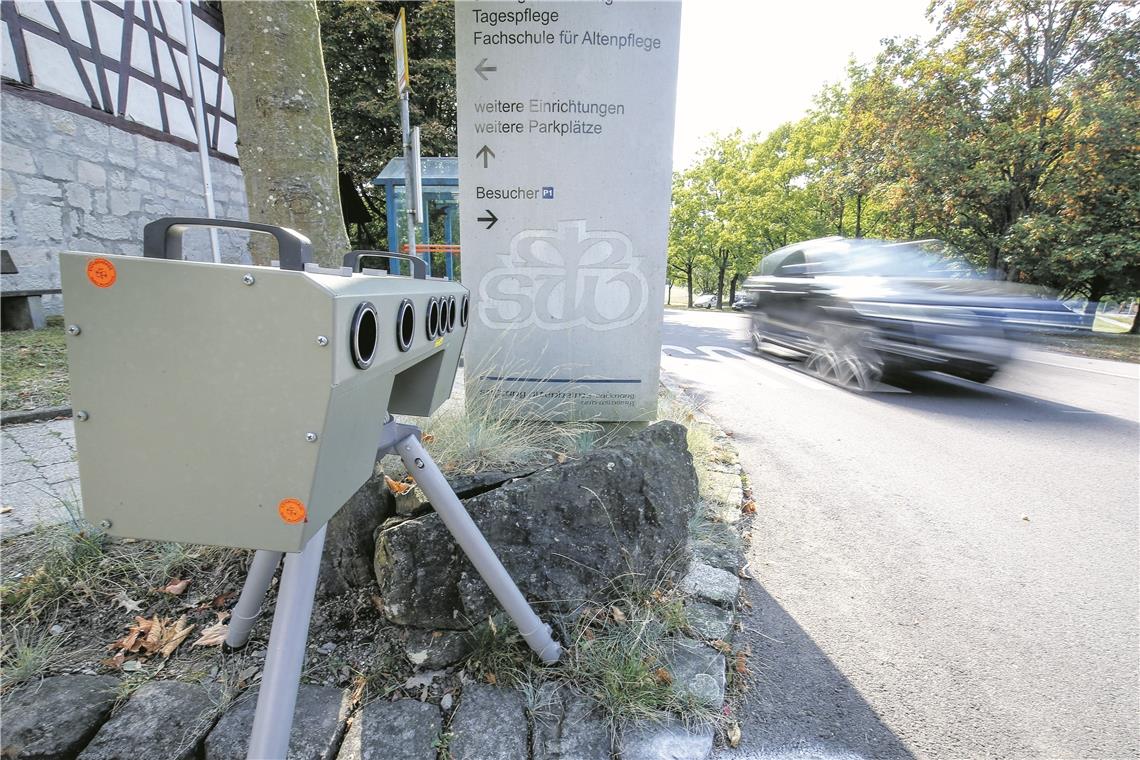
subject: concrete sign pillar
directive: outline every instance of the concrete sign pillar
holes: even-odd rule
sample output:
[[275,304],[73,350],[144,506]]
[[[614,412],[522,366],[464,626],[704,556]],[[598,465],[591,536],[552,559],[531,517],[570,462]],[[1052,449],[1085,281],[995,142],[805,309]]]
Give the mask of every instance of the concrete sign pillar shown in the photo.
[[655,418],[665,274],[680,16],[680,1],[628,0],[538,2],[461,0],[455,4],[458,105],[459,191],[463,282],[472,292],[473,305],[465,354],[469,399],[485,391],[527,402],[529,412],[550,418],[608,421],[646,420]]

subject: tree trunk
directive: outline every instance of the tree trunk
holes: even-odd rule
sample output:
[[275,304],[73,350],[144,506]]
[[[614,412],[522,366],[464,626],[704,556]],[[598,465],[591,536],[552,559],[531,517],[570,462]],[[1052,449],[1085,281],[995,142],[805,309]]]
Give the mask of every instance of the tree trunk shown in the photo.
[[730,281],[730,291],[729,302],[730,306],[735,303],[736,299],[736,294],[737,282],[739,278],[739,273],[734,273],[734,274]]
[[[320,42],[317,9],[314,1],[260,2],[249,0],[230,0],[223,5],[226,28],[226,71],[233,94],[239,130],[239,158],[247,193],[250,220],[293,228],[312,239],[315,260],[324,265],[338,265],[349,244],[343,221],[339,194],[337,152],[332,130],[327,81]],[[275,243],[265,235],[253,235],[250,247],[254,262],[265,266],[275,257]]]
[[1134,314],[1132,324],[1129,330],[1129,334],[1134,335],[1140,334],[1140,310],[1137,310]]
[[863,202],[863,193],[857,193],[856,196],[855,223],[855,238],[862,238],[862,224]]
[[728,250],[722,248],[719,252],[717,263],[718,267],[717,292],[717,308],[720,309],[723,307],[723,298],[725,277],[728,261]]
[[693,306],[693,267],[690,263],[686,270],[687,295],[688,307],[690,310]]

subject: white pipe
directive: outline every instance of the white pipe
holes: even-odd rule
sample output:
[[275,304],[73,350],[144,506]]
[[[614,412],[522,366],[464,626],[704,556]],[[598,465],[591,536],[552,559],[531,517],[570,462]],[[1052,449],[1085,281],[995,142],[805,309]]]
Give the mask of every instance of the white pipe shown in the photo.
[[[206,214],[209,218],[216,218],[211,172],[209,162],[209,147],[206,136],[206,116],[202,94],[198,54],[192,8],[193,0],[182,0],[182,10],[193,101],[198,150],[202,173],[203,190],[205,198]],[[216,228],[209,229],[213,259],[214,263],[220,263],[220,254]]]

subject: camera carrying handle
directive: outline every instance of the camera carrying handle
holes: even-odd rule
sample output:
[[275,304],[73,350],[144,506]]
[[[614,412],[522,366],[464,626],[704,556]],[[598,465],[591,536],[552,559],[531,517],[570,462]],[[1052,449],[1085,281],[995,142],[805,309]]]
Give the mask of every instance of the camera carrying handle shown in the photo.
[[312,262],[312,244],[308,238],[295,230],[278,226],[237,220],[187,217],[165,217],[149,223],[144,227],[143,252],[144,257],[182,260],[182,235],[189,227],[207,227],[244,230],[272,235],[277,240],[279,265],[282,270],[304,271],[305,264]]
[[344,255],[343,266],[350,267],[353,272],[358,272],[362,271],[361,259],[368,257],[380,257],[400,259],[411,262],[414,279],[425,279],[427,275],[427,267],[426,262],[416,256],[410,254],[375,250],[355,250]]

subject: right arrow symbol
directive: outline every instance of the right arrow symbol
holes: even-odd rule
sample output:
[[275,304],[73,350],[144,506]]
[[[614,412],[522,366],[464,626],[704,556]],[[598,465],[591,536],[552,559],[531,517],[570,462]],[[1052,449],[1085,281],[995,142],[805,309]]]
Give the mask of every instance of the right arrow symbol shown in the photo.
[[488,79],[484,72],[490,72],[497,71],[497,66],[486,66],[487,60],[488,59],[484,58],[476,65],[475,69],[476,73],[485,81]]
[[476,158],[483,157],[483,167],[488,169],[488,159],[496,157],[494,153],[486,144],[476,153]]
[[491,229],[498,220],[498,219],[491,210],[485,210],[485,213],[489,216],[481,217],[477,218],[477,221],[484,222],[488,222],[486,229]]

